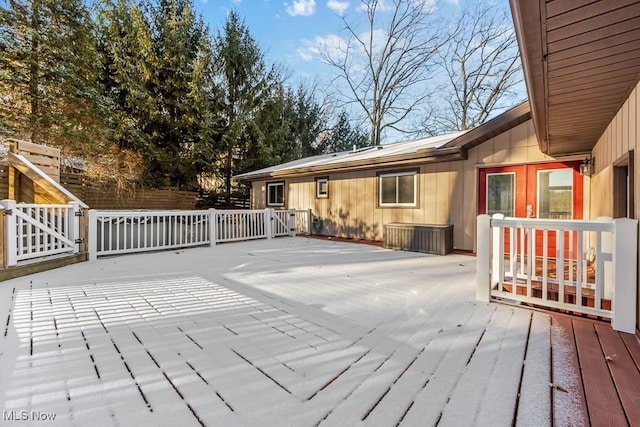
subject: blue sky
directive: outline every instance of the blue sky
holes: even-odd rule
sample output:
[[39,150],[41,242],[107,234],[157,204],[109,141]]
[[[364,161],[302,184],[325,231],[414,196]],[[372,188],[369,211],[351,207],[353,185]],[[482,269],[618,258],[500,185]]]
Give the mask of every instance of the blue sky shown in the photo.
[[[221,28],[229,11],[235,9],[245,21],[252,34],[266,54],[270,63],[276,62],[286,64],[292,73],[292,78],[296,79],[300,78],[311,81],[316,80],[320,83],[328,81],[331,70],[320,61],[314,49],[320,43],[342,35],[344,24],[341,17],[354,18],[363,12],[357,10],[361,0],[195,0],[196,6],[210,26],[214,34]],[[464,0],[430,0],[443,16],[455,15],[457,9],[463,6]],[[508,0],[498,0],[503,3],[508,7]]]

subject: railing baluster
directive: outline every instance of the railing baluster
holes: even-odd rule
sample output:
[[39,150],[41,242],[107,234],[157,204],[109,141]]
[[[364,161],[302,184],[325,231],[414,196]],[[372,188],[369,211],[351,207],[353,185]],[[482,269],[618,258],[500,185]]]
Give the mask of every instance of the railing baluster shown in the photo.
[[535,246],[533,246],[533,238],[531,237],[535,235],[535,229],[528,228],[528,233],[529,239],[528,237],[527,256],[527,269],[526,273],[527,281],[527,296],[532,298],[532,265],[535,260]]
[[566,302],[564,291],[564,230],[556,230],[556,272],[558,283],[558,301],[564,303]]
[[597,310],[601,308],[601,303],[602,297],[604,293],[604,257],[602,249],[603,239],[602,232],[598,231],[596,234],[596,254],[595,277],[595,285],[594,306]]
[[583,231],[577,231],[576,258],[576,305],[582,306],[582,276],[583,242]]
[[548,297],[548,250],[549,234],[549,230],[545,229],[543,231],[543,248],[542,271],[542,299],[547,301]]

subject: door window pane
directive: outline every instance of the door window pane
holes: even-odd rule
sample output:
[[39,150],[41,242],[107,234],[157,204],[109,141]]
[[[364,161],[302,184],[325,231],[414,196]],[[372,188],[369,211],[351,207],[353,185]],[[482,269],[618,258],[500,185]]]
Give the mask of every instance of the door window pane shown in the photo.
[[561,170],[538,171],[538,218],[553,219],[572,219],[573,186],[573,169],[559,169]]
[[498,213],[505,215],[507,217],[514,217],[514,203],[515,195],[514,188],[515,174],[511,173],[504,173],[502,174],[487,174],[487,214],[492,215]]

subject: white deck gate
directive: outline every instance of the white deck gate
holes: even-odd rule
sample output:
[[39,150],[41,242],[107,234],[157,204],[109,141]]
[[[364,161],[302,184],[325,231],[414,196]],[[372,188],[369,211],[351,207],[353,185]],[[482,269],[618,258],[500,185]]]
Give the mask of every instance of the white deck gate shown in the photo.
[[310,211],[282,210],[220,210],[211,209],[198,211],[89,211],[89,258],[93,260],[100,256],[114,255],[135,252],[162,250],[229,242],[285,236],[295,236],[297,227],[297,218],[303,215],[307,216],[305,224],[309,224]]
[[614,329],[631,333],[635,332],[637,240],[637,220],[625,219],[589,221],[575,220],[547,220],[516,218],[506,218],[498,214],[491,217],[484,215],[478,216],[477,241],[477,296],[478,300],[503,299],[611,318]]
[[79,235],[79,204],[74,202],[65,205],[45,204],[18,204],[12,200],[2,200],[0,204],[5,210],[6,266],[13,266],[22,261],[54,255],[78,253],[79,248],[76,239]]

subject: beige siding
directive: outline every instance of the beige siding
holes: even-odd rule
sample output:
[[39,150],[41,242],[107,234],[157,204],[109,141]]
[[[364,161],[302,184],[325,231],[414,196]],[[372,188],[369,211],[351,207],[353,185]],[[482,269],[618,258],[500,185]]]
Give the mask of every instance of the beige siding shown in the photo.
[[[613,216],[613,164],[631,150],[634,150],[634,157],[633,161],[635,170],[634,178],[634,218],[640,218],[640,174],[637,170],[640,166],[640,84],[638,84],[598,141],[592,151],[592,155],[595,160],[595,173],[591,181],[591,213],[593,218],[600,216]],[[638,305],[640,308],[640,289],[637,293],[638,297]],[[640,325],[640,310],[638,310],[638,322]]]
[[636,219],[640,217],[640,209],[638,193],[640,186],[640,175],[638,171],[640,157],[639,130],[640,111],[638,107],[640,100],[640,83],[632,92],[629,97],[609,125],[592,151],[592,155],[595,160],[595,173],[591,181],[593,200],[591,204],[592,217],[613,216],[613,163],[634,149],[634,166],[636,171],[634,184],[635,192],[634,199],[635,203],[634,210]]
[[[287,208],[305,209],[311,208],[314,215],[321,217],[324,223],[323,234],[366,239],[382,240],[383,224],[394,222],[438,224],[454,224],[454,246],[460,249],[475,250],[475,225],[477,213],[477,183],[478,167],[544,162],[557,160],[543,154],[539,150],[532,123],[528,121],[470,150],[467,160],[450,162],[424,164],[419,167],[418,184],[418,206],[414,208],[379,208],[378,203],[378,180],[377,173],[404,169],[396,168],[329,174],[329,199],[316,199],[315,176],[286,179]],[[265,207],[265,181],[254,182],[253,207]]]

